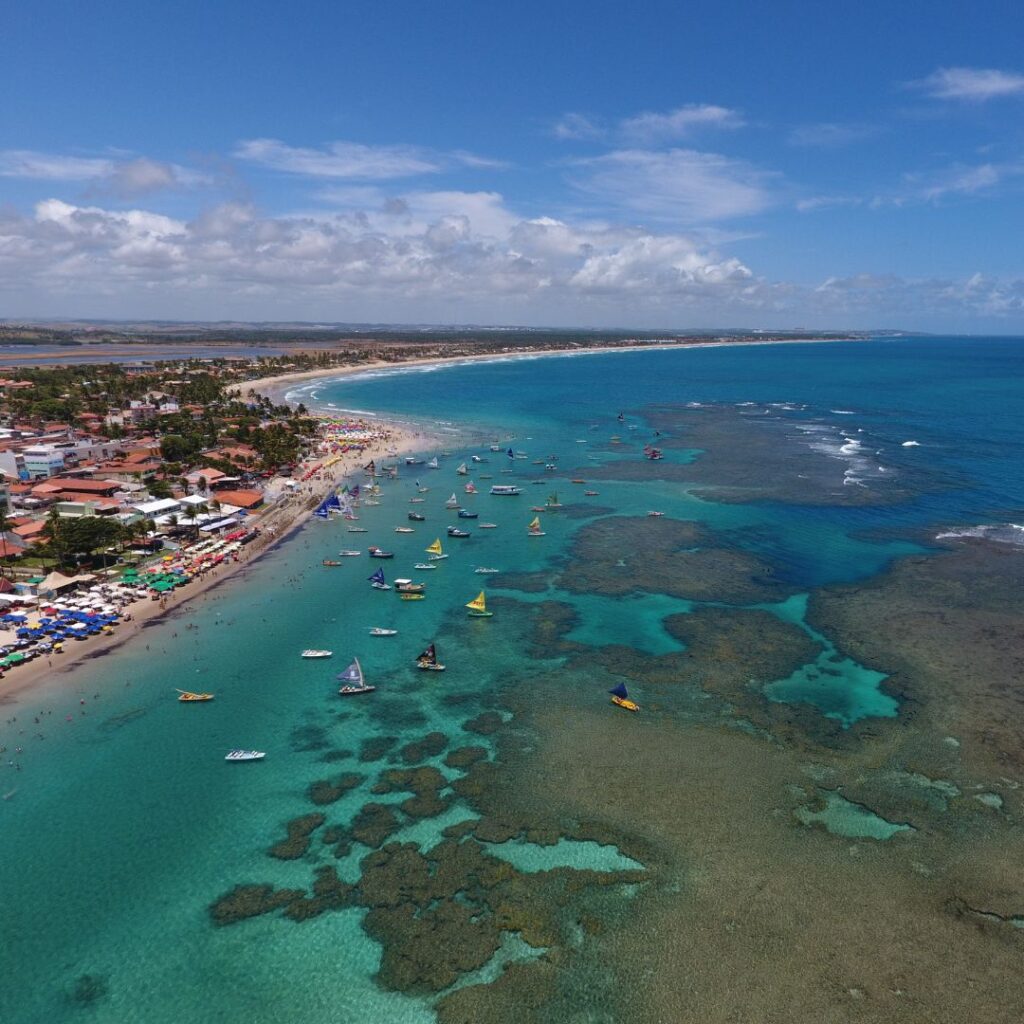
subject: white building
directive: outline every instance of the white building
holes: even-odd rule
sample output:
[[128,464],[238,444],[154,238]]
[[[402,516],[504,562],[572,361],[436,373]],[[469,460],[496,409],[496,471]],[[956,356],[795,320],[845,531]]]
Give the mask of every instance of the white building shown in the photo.
[[48,478],[62,473],[65,467],[65,451],[52,444],[28,445],[21,452],[24,469],[30,480],[42,477]]

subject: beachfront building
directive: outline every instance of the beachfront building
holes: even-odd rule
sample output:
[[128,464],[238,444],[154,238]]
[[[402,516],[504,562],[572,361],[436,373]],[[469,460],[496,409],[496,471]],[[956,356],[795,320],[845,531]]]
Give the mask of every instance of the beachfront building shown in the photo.
[[48,478],[63,473],[65,466],[65,451],[52,444],[29,445],[21,451],[24,472],[30,480],[42,477]]

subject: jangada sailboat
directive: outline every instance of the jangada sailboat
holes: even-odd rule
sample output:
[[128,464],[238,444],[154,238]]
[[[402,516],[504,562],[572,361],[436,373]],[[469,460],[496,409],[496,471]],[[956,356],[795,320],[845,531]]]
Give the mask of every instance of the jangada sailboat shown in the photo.
[[635,712],[639,711],[639,706],[629,698],[627,689],[625,684],[621,683],[609,691],[611,695],[611,702],[615,705],[629,711]]
[[458,509],[459,503],[456,494],[453,492],[449,499],[446,500],[445,507],[448,509]]
[[469,610],[469,617],[493,617],[493,612],[487,610],[485,592],[481,591],[478,596],[465,605]]
[[438,459],[435,455],[430,461],[426,463],[426,467],[430,469],[439,469],[439,464]]
[[535,517],[528,525],[528,535],[533,536],[545,536],[545,532],[541,528],[539,517]]
[[210,693],[197,693],[178,689],[179,697],[177,698],[179,702],[202,702],[214,699],[214,694]]
[[426,649],[416,660],[416,665],[418,669],[426,671],[444,671],[446,666],[437,660],[436,647],[432,642]]
[[381,590],[391,590],[391,586],[386,581],[384,574],[383,568],[379,568],[368,580],[373,588]]
[[464,490],[466,494],[477,494],[477,489],[472,481],[469,481],[465,486]]
[[465,462],[462,462],[457,468],[456,472],[460,475],[468,475],[468,468]]
[[361,666],[356,657],[351,664],[341,673],[336,678],[344,684],[339,689],[339,695],[346,696],[355,695],[374,691],[377,687],[366,684]]
[[440,539],[438,538],[430,545],[425,549],[431,562],[445,559],[449,556],[443,552]]
[[546,507],[549,509],[558,509],[563,507],[562,503],[560,503],[557,492],[553,492],[547,497]]

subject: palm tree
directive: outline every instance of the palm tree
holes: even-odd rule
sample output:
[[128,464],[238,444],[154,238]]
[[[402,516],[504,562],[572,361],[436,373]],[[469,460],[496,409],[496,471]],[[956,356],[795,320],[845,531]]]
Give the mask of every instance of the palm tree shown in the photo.
[[2,546],[2,556],[0,556],[0,576],[2,576],[6,567],[6,560],[8,556],[6,535],[9,530],[10,524],[7,501],[0,504],[0,546]]

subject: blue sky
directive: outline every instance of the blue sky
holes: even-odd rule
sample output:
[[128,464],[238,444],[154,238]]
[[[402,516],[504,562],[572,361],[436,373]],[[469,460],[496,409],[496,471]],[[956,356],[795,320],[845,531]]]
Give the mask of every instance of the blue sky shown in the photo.
[[42,0],[7,10],[0,89],[0,316],[488,323],[665,327],[737,326],[890,327],[930,330],[1024,332],[1024,269],[1020,243],[1024,190],[1024,54],[1019,7],[1008,3],[536,3],[407,2],[203,3],[108,2],[97,5]]

